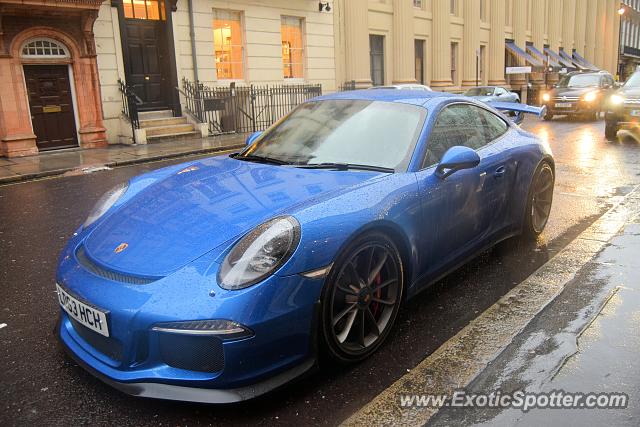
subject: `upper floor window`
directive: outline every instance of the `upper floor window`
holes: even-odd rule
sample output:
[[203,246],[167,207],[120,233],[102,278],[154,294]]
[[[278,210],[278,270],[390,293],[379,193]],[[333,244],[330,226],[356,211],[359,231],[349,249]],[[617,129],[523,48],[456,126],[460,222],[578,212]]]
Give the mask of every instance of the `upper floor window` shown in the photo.
[[236,11],[214,9],[213,31],[214,33],[214,45],[217,79],[244,79],[244,48],[241,19],[241,13]]
[[134,19],[157,20],[166,20],[165,8],[165,4],[164,0],[123,0],[124,18]]
[[413,0],[413,6],[417,8],[422,9],[423,7],[423,0]]
[[26,42],[22,49],[22,57],[53,58],[62,58],[69,57],[69,54],[66,48],[60,43],[54,40],[45,38],[41,38]]
[[450,14],[456,16],[458,15],[458,0],[450,0]]
[[286,16],[281,16],[282,59],[283,63],[283,72],[284,78],[304,78],[304,57],[303,34],[303,22],[302,18]]
[[487,22],[488,15],[487,12],[487,1],[485,0],[479,0],[480,2],[480,18],[482,22]]

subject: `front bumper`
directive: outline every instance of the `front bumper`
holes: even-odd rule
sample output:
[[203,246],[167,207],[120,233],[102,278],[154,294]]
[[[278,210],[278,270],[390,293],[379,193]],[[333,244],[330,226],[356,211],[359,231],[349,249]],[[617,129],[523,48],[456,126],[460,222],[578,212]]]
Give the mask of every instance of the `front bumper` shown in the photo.
[[[543,103],[547,108],[547,112],[556,115],[575,115],[591,113],[600,111],[601,106],[599,102],[587,102],[580,100],[564,100],[556,99],[558,100],[551,99],[553,100]],[[568,104],[565,106],[556,106],[559,104]]]
[[[152,283],[142,285],[118,282],[97,276],[83,268],[75,257],[74,243],[63,252],[57,276],[58,283],[74,297],[108,313],[110,338],[94,333],[71,319],[62,309],[57,334],[65,349],[86,369],[105,382],[125,392],[139,396],[213,403],[225,403],[251,398],[281,385],[309,369],[316,357],[316,324],[318,301],[324,279],[310,279],[299,275],[273,276],[252,287],[237,291],[226,291],[216,284],[217,268],[204,256],[181,271]],[[152,327],[158,323],[202,319],[228,319],[243,325],[253,332],[252,337],[226,340],[214,338],[204,348],[197,343],[166,341],[168,333],[154,331]],[[195,369],[185,366],[182,355],[198,351],[207,358]]]
[[290,369],[286,370],[263,381],[247,386],[228,389],[212,389],[175,385],[158,382],[124,382],[115,380],[101,372],[85,361],[89,354],[77,354],[69,347],[65,345],[65,341],[62,337],[63,329],[57,328],[60,340],[67,354],[81,367],[106,384],[120,391],[133,396],[159,399],[218,404],[232,403],[250,399],[262,395],[296,379],[311,371],[317,367],[315,359],[311,358]]
[[[625,107],[620,109],[614,110],[608,110],[605,114],[605,119],[607,123],[615,123],[619,129],[636,129],[640,128],[640,104],[635,107]],[[632,111],[638,111],[637,115],[632,115]]]

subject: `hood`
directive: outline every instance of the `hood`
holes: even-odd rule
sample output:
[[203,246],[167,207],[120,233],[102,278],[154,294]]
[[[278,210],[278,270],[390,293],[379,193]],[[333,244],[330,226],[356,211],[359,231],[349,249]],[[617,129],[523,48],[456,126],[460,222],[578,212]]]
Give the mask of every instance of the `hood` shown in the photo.
[[619,89],[617,93],[623,96],[633,97],[636,98],[640,97],[640,87],[631,87],[625,88],[627,87],[623,87]]
[[600,88],[596,87],[577,88],[573,87],[569,87],[567,88],[554,88],[551,92],[552,96],[556,96],[559,97],[563,96],[572,97],[579,97],[587,93],[595,90],[599,92]]
[[[222,244],[271,218],[296,206],[312,203],[315,198],[353,186],[379,175],[379,173],[360,171],[344,171],[309,169],[253,163],[232,159],[226,155],[188,163],[190,171],[178,170],[166,178],[148,187],[100,220],[84,241],[86,255],[93,261],[109,269],[127,274],[156,277],[167,275]],[[115,248],[123,243],[127,243],[127,248],[116,254]]]

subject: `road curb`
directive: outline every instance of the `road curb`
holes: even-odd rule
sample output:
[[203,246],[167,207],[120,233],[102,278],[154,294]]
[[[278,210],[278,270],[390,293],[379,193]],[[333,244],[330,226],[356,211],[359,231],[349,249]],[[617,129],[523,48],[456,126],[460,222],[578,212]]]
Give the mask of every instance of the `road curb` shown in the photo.
[[439,411],[437,407],[401,407],[400,395],[448,395],[469,385],[512,341],[543,309],[557,297],[583,266],[597,255],[630,219],[638,215],[640,203],[640,185],[638,185],[555,256],[501,298],[415,367],[341,424],[345,426],[383,425],[409,425],[422,426]]
[[65,168],[49,171],[45,171],[36,173],[19,175],[14,177],[6,177],[0,178],[0,186],[9,184],[13,184],[22,182],[68,174],[77,175],[85,173],[85,169],[94,169],[120,167],[151,162],[171,159],[203,154],[224,152],[242,148],[245,144],[236,144],[232,145],[207,148],[175,153],[157,155],[157,156],[144,157],[121,161],[115,161],[102,164],[88,164],[82,167],[70,168]]

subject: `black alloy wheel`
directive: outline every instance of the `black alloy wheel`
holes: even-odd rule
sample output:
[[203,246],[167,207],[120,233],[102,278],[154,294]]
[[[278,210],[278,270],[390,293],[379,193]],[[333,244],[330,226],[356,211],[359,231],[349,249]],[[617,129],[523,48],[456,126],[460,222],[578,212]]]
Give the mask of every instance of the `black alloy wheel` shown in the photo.
[[529,237],[535,238],[542,233],[548,221],[552,205],[554,184],[555,179],[553,170],[549,162],[543,161],[537,168],[529,191],[527,207],[524,220],[524,234]]
[[336,262],[327,279],[322,300],[322,324],[325,347],[330,358],[343,363],[362,360],[372,354],[385,340],[393,326],[402,301],[404,281],[404,272],[400,255],[393,241],[384,234],[375,232],[363,235],[350,244]]

